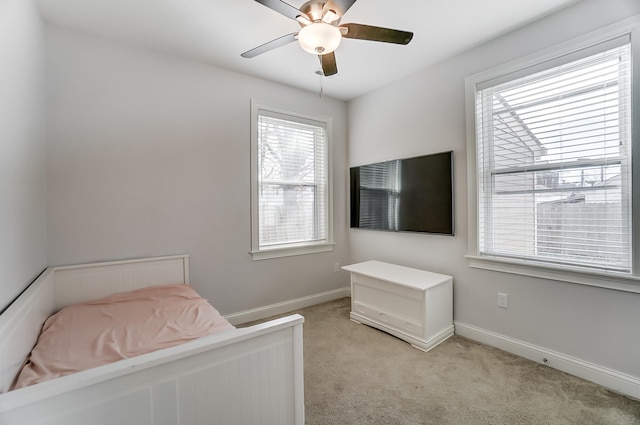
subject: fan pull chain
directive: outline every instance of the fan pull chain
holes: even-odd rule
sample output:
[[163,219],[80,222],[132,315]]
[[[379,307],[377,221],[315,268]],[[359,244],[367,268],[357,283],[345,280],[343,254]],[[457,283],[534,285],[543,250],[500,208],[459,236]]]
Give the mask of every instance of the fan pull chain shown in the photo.
[[324,75],[321,73],[319,73],[320,84],[319,97],[321,100],[323,93],[323,87]]

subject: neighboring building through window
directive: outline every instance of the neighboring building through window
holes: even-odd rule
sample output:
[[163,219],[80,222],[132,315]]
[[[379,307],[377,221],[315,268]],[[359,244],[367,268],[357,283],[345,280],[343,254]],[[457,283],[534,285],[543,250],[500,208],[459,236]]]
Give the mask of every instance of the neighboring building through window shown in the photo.
[[473,235],[469,256],[499,261],[579,271],[634,276],[633,245],[632,195],[640,190],[632,182],[631,98],[632,94],[631,37],[629,33],[557,57],[504,72],[492,70],[494,76],[481,75],[468,78],[469,99],[474,98],[474,139],[469,141],[470,152],[474,152],[470,167],[474,182],[472,201]]
[[252,251],[254,260],[332,250],[333,246],[332,234],[330,156],[330,119],[306,116],[253,104],[252,111]]

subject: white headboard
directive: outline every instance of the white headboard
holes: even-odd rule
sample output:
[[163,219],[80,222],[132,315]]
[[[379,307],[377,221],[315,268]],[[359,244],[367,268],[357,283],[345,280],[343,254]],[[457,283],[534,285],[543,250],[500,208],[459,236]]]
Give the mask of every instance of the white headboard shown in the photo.
[[138,289],[149,286],[158,285],[189,283],[188,264],[188,256],[182,256],[161,257],[98,263],[71,266],[55,267],[55,310],[74,304],[97,299],[117,293]]
[[10,387],[16,375],[35,343],[45,320],[58,310],[69,305],[92,300],[117,293],[155,285],[189,283],[188,255],[171,256],[117,261],[68,266],[49,267],[8,307],[0,317],[0,393],[6,392]]

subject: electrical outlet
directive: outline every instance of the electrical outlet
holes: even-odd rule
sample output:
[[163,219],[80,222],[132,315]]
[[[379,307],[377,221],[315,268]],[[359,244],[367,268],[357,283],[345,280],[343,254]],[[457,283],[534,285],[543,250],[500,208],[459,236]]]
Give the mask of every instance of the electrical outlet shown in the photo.
[[497,303],[498,307],[505,308],[505,309],[508,308],[508,295],[504,293],[498,293],[498,301]]
[[340,270],[340,264],[339,262],[335,262],[334,265],[334,272],[339,272]]

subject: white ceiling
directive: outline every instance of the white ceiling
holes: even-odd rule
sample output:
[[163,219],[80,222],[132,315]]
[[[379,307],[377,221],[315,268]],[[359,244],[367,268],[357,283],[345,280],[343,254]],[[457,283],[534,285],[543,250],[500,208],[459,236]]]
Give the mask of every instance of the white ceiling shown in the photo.
[[[297,22],[287,18],[253,0],[39,0],[39,7],[45,20],[56,25],[163,50],[228,69],[316,92],[320,90],[321,80],[324,94],[345,100],[351,99],[444,59],[573,3],[578,0],[358,0],[345,15],[341,23],[360,23],[415,32],[413,40],[406,46],[349,39],[345,39],[335,53],[339,74],[323,78],[314,73],[320,68],[318,58],[302,50],[296,42],[250,59],[241,58],[241,53],[283,35],[299,31],[300,27]],[[306,0],[289,0],[291,6],[300,7]]]

